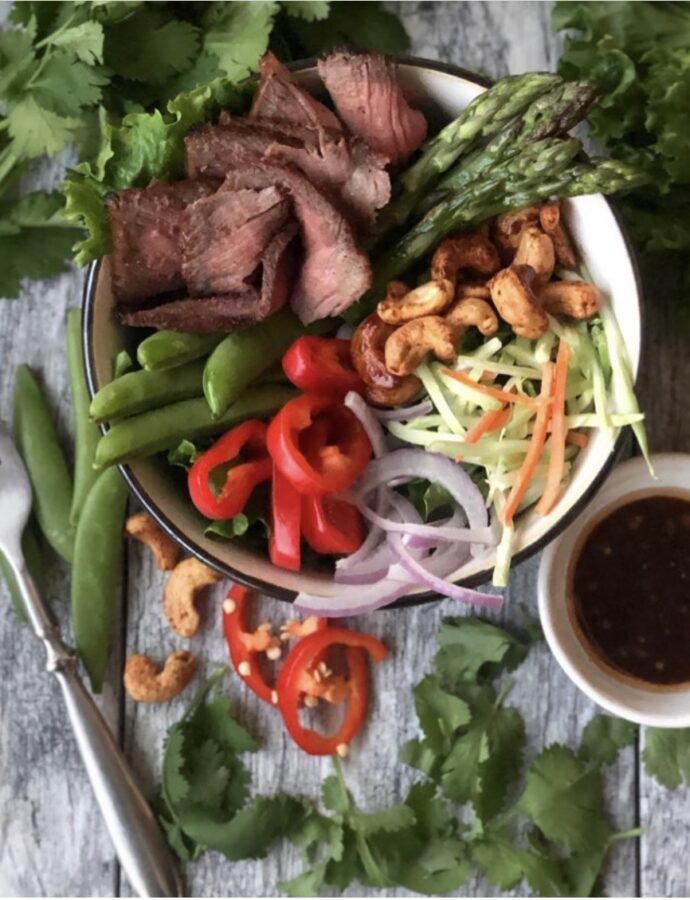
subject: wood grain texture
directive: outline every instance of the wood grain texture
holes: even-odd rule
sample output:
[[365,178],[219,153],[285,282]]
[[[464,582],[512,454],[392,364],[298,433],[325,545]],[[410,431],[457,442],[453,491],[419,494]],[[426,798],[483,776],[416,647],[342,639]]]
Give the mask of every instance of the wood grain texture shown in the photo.
[[[1,896],[132,895],[129,885],[121,879],[64,720],[56,687],[44,673],[38,643],[7,614],[0,619],[0,882]],[[385,638],[392,651],[390,660],[376,670],[372,722],[345,767],[348,781],[361,807],[373,810],[401,799],[414,775],[396,761],[397,747],[417,733],[411,688],[429,668],[441,617],[462,612],[457,604],[448,602],[352,621]],[[194,688],[166,707],[145,707],[123,701],[119,687],[123,651],[145,652],[162,661],[174,647],[187,647],[202,660],[205,672],[227,656],[218,626],[221,590],[203,599],[204,626],[199,636],[185,642],[171,633],[161,612],[163,575],[155,570],[145,549],[134,543],[127,548],[126,619],[122,624],[123,639],[113,659],[104,705],[112,725],[122,733],[126,751],[145,789],[157,783],[164,729],[179,717]],[[492,76],[555,66],[559,44],[548,28],[550,4],[534,2],[409,3],[392,4],[411,34],[414,54],[451,61]],[[613,896],[686,896],[690,888],[690,816],[686,789],[670,794],[637,769],[638,748],[630,748],[606,774],[609,805],[617,827],[637,825],[638,807],[646,837],[618,845],[607,868],[607,892]],[[36,366],[55,406],[63,436],[68,434],[69,400],[63,351],[65,310],[79,302],[82,276],[75,272],[49,283],[28,285],[20,299],[0,305],[0,417],[9,417],[14,366],[25,360]],[[687,336],[678,330],[672,302],[660,303],[649,304],[645,337],[646,361],[639,388],[648,408],[653,449],[690,450],[690,410],[681,392],[690,372],[686,356]],[[508,700],[523,711],[529,736],[528,757],[552,742],[575,743],[596,708],[569,682],[543,644],[532,651]],[[255,792],[285,790],[315,797],[330,762],[306,757],[289,744],[275,714],[246,692],[233,675],[227,682],[238,716],[268,748],[248,758]],[[302,866],[295,848],[282,845],[265,860],[231,864],[211,852],[186,871],[190,896],[274,896],[279,879],[292,878]],[[536,558],[513,571],[503,619],[512,621],[519,603],[536,615]],[[46,552],[47,590],[63,622],[68,590],[67,569]],[[462,895],[483,896],[497,894],[479,878],[462,888]],[[265,600],[265,618],[279,620],[287,613],[282,603]],[[668,284],[662,293],[670,298],[679,286]],[[347,894],[360,897],[366,891],[355,885]],[[0,4],[0,23],[8,8]],[[8,607],[4,586],[0,599]]]

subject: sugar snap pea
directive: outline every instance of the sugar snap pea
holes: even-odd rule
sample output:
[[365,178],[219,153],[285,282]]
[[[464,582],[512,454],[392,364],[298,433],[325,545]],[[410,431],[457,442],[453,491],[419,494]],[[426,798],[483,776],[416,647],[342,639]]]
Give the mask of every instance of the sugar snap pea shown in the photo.
[[73,410],[75,451],[74,456],[74,484],[70,516],[71,524],[76,525],[85,499],[97,476],[93,466],[96,446],[100,438],[100,430],[89,418],[89,398],[86,385],[81,338],[81,311],[73,308],[68,314],[67,325],[67,359]]
[[211,353],[223,339],[225,335],[221,334],[204,335],[183,333],[166,330],[161,330],[144,339],[137,348],[137,358],[140,365],[146,369],[166,369],[180,366]]
[[100,474],[86,499],[77,528],[71,590],[71,615],[76,647],[89,676],[93,691],[97,693],[101,691],[108,658],[116,597],[120,584],[123,539],[122,535],[127,498],[127,485],[117,469],[110,469]]
[[226,336],[211,354],[206,363],[203,375],[203,388],[205,397],[214,416],[221,416],[256,378],[276,363],[294,340],[306,331],[292,311],[286,308],[262,322],[244,328]]
[[103,387],[92,399],[90,409],[91,419],[97,422],[111,421],[193,397],[202,395],[202,377],[204,369],[204,360],[189,363],[172,371],[162,370],[140,370],[126,373]]
[[[31,522],[25,529],[22,536],[22,550],[29,571],[40,589],[43,572],[43,561],[40,546]],[[7,585],[15,614],[18,620],[23,623],[27,621],[22,599],[15,581],[14,575],[8,563],[4,554],[0,551],[0,571]]]
[[137,458],[149,456],[175,447],[185,438],[190,440],[218,433],[235,424],[249,418],[265,418],[273,414],[297,394],[291,387],[273,384],[249,389],[217,419],[213,417],[204,397],[182,401],[134,416],[115,423],[101,439],[97,447],[95,465],[100,469]]
[[23,364],[16,369],[14,396],[14,434],[18,449],[27,469],[33,492],[33,507],[39,527],[52,547],[68,562],[72,560],[74,541],[74,529],[70,520],[72,500],[72,482],[65,456],[59,444],[56,431],[45,399],[29,367]]

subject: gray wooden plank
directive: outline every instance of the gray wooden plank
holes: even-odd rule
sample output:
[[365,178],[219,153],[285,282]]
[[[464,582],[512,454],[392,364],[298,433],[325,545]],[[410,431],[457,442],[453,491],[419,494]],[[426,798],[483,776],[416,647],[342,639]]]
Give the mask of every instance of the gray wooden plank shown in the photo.
[[[6,588],[2,583],[0,603],[6,612],[0,619],[0,766],[4,776],[0,785],[0,893],[5,896],[83,895],[111,896],[117,883],[114,856],[67,725],[58,686],[44,670],[44,652],[27,627],[19,626],[10,610]],[[18,301],[0,301],[0,417],[11,422],[14,369],[19,362],[29,362],[35,369],[57,414],[61,436],[68,437],[71,413],[64,352],[64,327],[67,308],[80,301],[81,275],[72,273],[48,283],[27,285]],[[44,582],[59,621],[66,622],[69,593],[69,569],[46,548]],[[114,679],[104,694],[102,704],[110,723],[118,727],[118,679]]]

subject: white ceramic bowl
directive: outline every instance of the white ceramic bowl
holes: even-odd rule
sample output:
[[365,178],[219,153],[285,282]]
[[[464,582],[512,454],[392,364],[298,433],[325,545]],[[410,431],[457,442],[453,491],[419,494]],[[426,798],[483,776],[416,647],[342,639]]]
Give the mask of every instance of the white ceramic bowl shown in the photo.
[[599,660],[584,641],[573,620],[568,601],[569,570],[581,538],[601,515],[644,495],[682,492],[690,499],[690,454],[660,454],[652,457],[657,480],[651,477],[643,459],[638,457],[627,461],[616,468],[595,498],[561,536],[548,547],[542,558],[538,582],[539,614],[546,638],[552,652],[566,673],[577,686],[604,709],[618,716],[643,725],[674,728],[690,726],[690,684],[656,687],[618,675]]
[[[213,541],[203,535],[203,522],[180,491],[173,488],[165,468],[144,459],[120,469],[141,502],[187,550],[227,576],[284,599],[292,599],[298,590],[327,596],[332,585],[329,577],[307,571],[292,573],[272,565],[267,557],[259,556],[233,544]],[[595,281],[613,307],[621,327],[635,375],[638,369],[640,354],[640,293],[634,263],[627,242],[609,203],[602,195],[577,198],[565,204],[565,215],[576,244]],[[516,532],[515,561],[520,561],[541,548],[578,515],[604,479],[615,457],[615,449],[603,433],[595,433],[573,468],[572,478],[555,510],[543,518],[531,513],[520,519]],[[92,265],[87,278],[84,299],[84,343],[89,388],[92,394],[111,379],[113,355],[126,344],[127,337],[115,318],[106,262]],[[487,86],[485,81],[458,68],[424,60],[406,59],[400,63],[400,78],[414,105],[418,105],[439,121],[452,119]],[[454,580],[473,586],[489,579],[494,560],[490,557],[469,563],[454,574]],[[299,81],[318,94],[323,91],[313,65],[294,72]],[[418,602],[435,596],[421,591],[398,603]]]

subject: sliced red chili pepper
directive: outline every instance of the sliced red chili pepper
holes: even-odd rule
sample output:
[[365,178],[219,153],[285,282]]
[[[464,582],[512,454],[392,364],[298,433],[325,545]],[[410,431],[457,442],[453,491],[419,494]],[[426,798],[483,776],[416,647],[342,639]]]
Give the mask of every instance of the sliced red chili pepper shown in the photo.
[[328,624],[327,619],[310,615],[301,623],[296,620],[290,620],[281,631],[281,639],[274,638],[266,628],[260,628],[253,632],[249,631],[247,626],[248,612],[248,601],[252,592],[242,585],[234,584],[229,590],[226,602],[223,606],[223,628],[233,667],[251,690],[261,699],[273,705],[277,702],[277,693],[274,686],[266,681],[261,666],[261,656],[269,649],[279,647],[284,634],[298,637],[325,629]]
[[335,395],[343,396],[349,391],[364,393],[365,387],[364,383],[354,369],[352,361],[349,340],[309,336],[302,336],[295,341],[283,356],[282,362],[283,370],[291,382],[303,391],[310,392],[324,392]]
[[326,554],[349,554],[355,552],[362,544],[364,537],[363,517],[355,506],[335,497],[304,496],[302,502],[302,532],[306,541],[316,552]]
[[[376,662],[382,661],[388,653],[384,644],[373,636],[340,628],[329,628],[322,632],[317,632],[302,639],[291,651],[282,668],[277,680],[278,704],[286,727],[292,738],[305,752],[315,755],[332,755],[340,745],[348,744],[360,729],[366,713],[368,694],[366,665],[361,650],[366,650]],[[304,675],[327,649],[335,645],[346,646],[349,675],[348,705],[342,724],[334,735],[325,736],[302,726],[299,720],[299,705],[304,685]]]
[[228,601],[223,606],[223,628],[233,667],[251,690],[261,699],[270,704],[275,704],[277,700],[276,690],[266,681],[260,666],[260,655],[272,646],[280,645],[264,628],[251,633],[247,629],[247,600],[251,592],[242,585],[234,584],[228,593]]
[[[191,499],[197,509],[205,516],[212,519],[230,519],[242,511],[255,487],[260,483],[269,479],[272,473],[272,464],[266,448],[266,426],[258,420],[247,420],[224,435],[195,461],[188,474],[188,488]],[[211,487],[211,478],[214,471],[237,460],[242,453],[242,461],[228,468],[221,490],[216,494]]]
[[276,466],[291,482],[301,494],[324,494],[337,493],[349,487],[364,470],[372,454],[371,444],[359,420],[347,407],[322,394],[304,394],[287,403],[271,422],[267,434],[268,449]]
[[301,538],[301,496],[289,479],[274,465],[271,498],[271,533],[269,539],[269,557],[273,564],[292,571],[299,571],[301,562],[300,542]]

